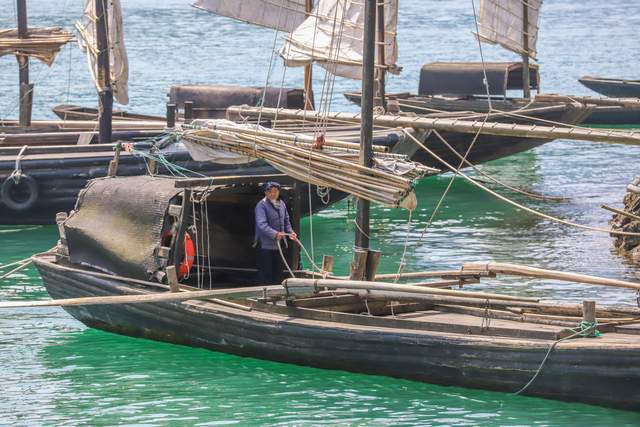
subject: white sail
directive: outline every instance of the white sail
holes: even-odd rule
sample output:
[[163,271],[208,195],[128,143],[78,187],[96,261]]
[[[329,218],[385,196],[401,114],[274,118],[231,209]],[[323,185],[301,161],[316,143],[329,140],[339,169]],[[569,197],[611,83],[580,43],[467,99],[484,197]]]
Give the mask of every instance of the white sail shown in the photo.
[[[543,0],[481,0],[478,22],[479,33],[478,37],[481,41],[493,44],[497,44],[511,51],[521,54],[526,54],[535,59],[536,55],[536,45],[538,34],[539,11]],[[523,46],[523,18],[525,4],[528,9],[528,52]]]
[[[108,9],[108,38],[111,78],[111,82],[114,98],[119,104],[128,104],[128,58],[124,40],[122,12],[120,0],[109,0],[104,4]],[[76,23],[76,27],[80,35],[79,40],[80,47],[86,54],[91,75],[98,92],[104,91],[103,82],[99,82],[97,76],[97,49],[96,32],[97,20],[95,10],[95,0],[86,0],[84,11],[85,23]]]
[[306,0],[197,0],[193,6],[219,15],[286,32],[290,32],[303,22],[306,16],[305,11],[305,4]]
[[[364,15],[364,2],[360,0],[319,0],[318,4],[309,17],[288,36],[279,52],[287,66],[303,66],[315,62],[335,75],[355,79],[362,79],[362,70]],[[384,42],[385,64],[390,72],[398,72],[395,64],[397,60],[397,48],[396,33],[398,0],[384,0],[385,38]],[[376,65],[378,65],[378,58],[376,54]]]

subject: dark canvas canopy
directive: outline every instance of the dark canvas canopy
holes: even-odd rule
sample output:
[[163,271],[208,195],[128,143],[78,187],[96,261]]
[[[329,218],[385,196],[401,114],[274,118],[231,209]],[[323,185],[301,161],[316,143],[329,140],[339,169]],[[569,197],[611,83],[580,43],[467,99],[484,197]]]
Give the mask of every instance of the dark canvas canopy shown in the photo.
[[284,108],[299,109],[304,107],[304,94],[303,89],[266,87],[252,87],[217,85],[177,85],[171,87],[168,94],[170,102],[176,104],[178,108],[183,109],[185,101],[193,101],[194,118],[224,118],[228,107],[234,105],[242,105],[259,106],[264,93],[264,107],[275,107],[279,106]]
[[170,202],[181,190],[175,188],[174,180],[169,178],[145,176],[127,177],[99,178],[91,181],[79,196],[75,210],[64,224],[71,262],[83,264],[120,275],[146,280],[158,268],[154,254],[160,241],[165,215]]
[[[419,88],[419,95],[455,95],[459,96],[476,95],[486,95],[486,90],[483,84],[484,75],[482,63],[466,62],[435,62],[424,65],[421,70]],[[522,63],[518,62],[493,63],[484,63],[491,95],[505,96],[507,90],[523,90],[522,75]],[[530,85],[531,89],[539,90],[539,67],[535,64],[530,64]]]

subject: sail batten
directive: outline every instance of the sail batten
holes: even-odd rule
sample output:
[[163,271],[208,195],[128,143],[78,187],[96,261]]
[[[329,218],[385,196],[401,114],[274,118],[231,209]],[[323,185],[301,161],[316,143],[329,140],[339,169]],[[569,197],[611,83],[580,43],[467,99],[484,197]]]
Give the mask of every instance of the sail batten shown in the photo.
[[[128,58],[124,40],[123,20],[120,0],[111,0],[107,2],[108,12],[108,33],[107,37],[109,48],[109,55],[111,75],[111,85],[114,97],[117,102],[124,105],[128,104]],[[81,48],[86,54],[91,77],[98,92],[103,92],[104,88],[104,82],[98,81],[98,54],[96,36],[97,32],[96,25],[95,0],[86,0],[84,11],[85,22],[75,24],[79,36],[78,41]]]
[[[286,39],[279,52],[287,66],[303,66],[314,62],[326,69],[332,74],[353,79],[361,79],[362,71],[363,36],[364,22],[364,2],[355,0],[319,0],[317,6],[312,12]],[[385,67],[388,71],[397,72],[397,44],[396,37],[398,0],[384,0],[385,11],[384,16],[385,25],[384,50],[385,64],[376,63],[376,67]]]
[[193,5],[194,7],[223,16],[245,22],[286,32],[291,32],[306,19],[306,12],[305,0],[197,0]]
[[[527,55],[532,58],[536,58],[536,46],[538,34],[539,11],[543,0],[481,0],[479,16],[477,21],[479,31],[476,35],[480,41],[499,45],[508,50],[523,55]],[[525,30],[523,18],[525,6],[528,11],[528,24]],[[524,45],[524,37],[525,31],[528,37],[528,50]]]

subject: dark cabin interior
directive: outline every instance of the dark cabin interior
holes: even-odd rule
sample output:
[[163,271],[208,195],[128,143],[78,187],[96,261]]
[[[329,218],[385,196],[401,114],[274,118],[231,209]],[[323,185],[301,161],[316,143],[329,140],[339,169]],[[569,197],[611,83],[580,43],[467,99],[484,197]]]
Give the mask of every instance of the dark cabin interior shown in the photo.
[[[240,285],[256,285],[256,251],[254,247],[255,219],[254,209],[258,201],[264,197],[262,185],[255,182],[230,186],[188,189],[176,196],[175,203],[181,205],[185,211],[184,223],[179,234],[184,237],[174,240],[169,260],[169,265],[174,264],[181,284],[204,289],[227,286],[231,284]],[[299,216],[292,210],[294,191],[293,186],[286,186],[281,187],[280,198],[286,203],[292,225],[298,230]],[[195,252],[193,264],[189,271],[188,275],[180,277],[180,267],[185,258],[185,233],[188,233]],[[298,246],[289,242],[283,252],[289,265],[294,270],[298,268],[299,251]],[[163,228],[163,237],[174,226],[172,217],[167,214]],[[191,203],[184,203],[184,197],[189,197]]]

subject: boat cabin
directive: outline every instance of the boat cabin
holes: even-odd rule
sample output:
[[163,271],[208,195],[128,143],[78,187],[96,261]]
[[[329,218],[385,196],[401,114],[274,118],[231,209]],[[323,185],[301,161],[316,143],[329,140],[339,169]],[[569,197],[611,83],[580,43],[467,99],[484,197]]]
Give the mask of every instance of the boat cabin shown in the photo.
[[[485,62],[483,68],[483,63],[473,62],[434,62],[426,64],[421,68],[418,95],[423,96],[448,96],[459,97],[486,96],[487,92],[483,82],[485,73],[488,83],[490,96],[505,98],[509,90],[523,90],[523,67],[521,62]],[[539,92],[540,88],[539,68],[538,64],[530,64],[530,88]]]
[[[298,230],[300,214],[295,198],[297,184],[283,175],[265,175],[261,176],[182,179],[154,176],[115,177],[95,179],[81,192],[75,209],[62,224],[70,262],[113,274],[143,280],[170,283],[169,267],[173,266],[180,284],[200,288],[228,286],[232,283],[253,284],[256,276],[256,258],[254,246],[254,209],[257,202],[264,197],[263,183],[274,179],[282,184],[281,197],[287,205],[293,227]],[[288,265],[298,268],[298,246],[289,244],[284,250]]]
[[[229,106],[236,105],[245,105],[271,107],[278,107],[292,109],[304,109],[304,89],[267,87],[252,87],[225,85],[174,85],[169,88],[168,97],[170,103],[176,105],[177,110],[182,112],[182,116],[197,119],[219,119],[226,118],[226,111]],[[185,102],[190,103],[189,107],[192,111],[186,111]]]

